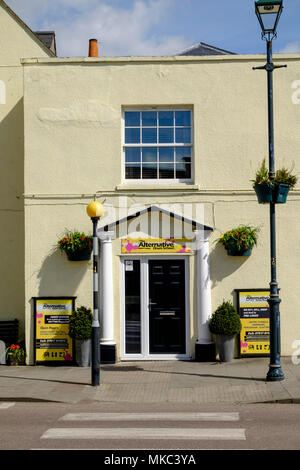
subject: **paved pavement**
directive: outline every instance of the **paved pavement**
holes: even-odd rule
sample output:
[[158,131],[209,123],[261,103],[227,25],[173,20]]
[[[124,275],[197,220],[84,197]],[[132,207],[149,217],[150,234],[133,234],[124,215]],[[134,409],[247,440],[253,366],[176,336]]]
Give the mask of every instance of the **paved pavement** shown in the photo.
[[0,365],[0,401],[26,401],[74,403],[94,402],[123,403],[158,403],[233,404],[270,402],[293,403],[300,403],[300,365],[293,364],[290,357],[283,357],[281,362],[285,380],[278,382],[266,382],[265,378],[269,367],[269,358],[250,358],[236,359],[227,363],[213,362],[159,361],[125,362],[109,365],[101,365],[100,386],[91,386],[91,367],[9,366]]

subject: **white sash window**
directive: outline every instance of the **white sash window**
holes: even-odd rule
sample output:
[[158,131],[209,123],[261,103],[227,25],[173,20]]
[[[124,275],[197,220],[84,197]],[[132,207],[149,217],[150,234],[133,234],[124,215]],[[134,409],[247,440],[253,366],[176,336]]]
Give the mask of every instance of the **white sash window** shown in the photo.
[[174,109],[163,109],[124,110],[123,116],[124,128],[123,146],[124,154],[124,179],[132,181],[154,180],[162,182],[192,182],[192,176],[193,131],[192,122],[192,111],[186,108]]

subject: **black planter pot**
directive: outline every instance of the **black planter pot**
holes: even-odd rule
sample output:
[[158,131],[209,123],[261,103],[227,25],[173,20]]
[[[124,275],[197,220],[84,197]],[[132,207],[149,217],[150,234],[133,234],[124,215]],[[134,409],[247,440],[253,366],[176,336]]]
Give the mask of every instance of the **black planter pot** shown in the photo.
[[252,247],[247,250],[242,251],[235,248],[226,248],[228,256],[250,256],[252,252]]
[[90,260],[91,256],[91,250],[88,248],[86,248],[86,249],[73,252],[66,252],[68,260],[73,261],[79,261]]
[[269,203],[273,201],[273,185],[269,183],[263,183],[261,184],[255,184],[254,187],[258,200],[259,204]]
[[259,204],[272,203],[270,202],[277,203],[286,203],[288,192],[289,194],[290,186],[287,184],[279,183],[281,184],[262,183],[264,184],[255,184],[254,187],[258,200]]
[[273,197],[273,202],[278,203],[286,203],[288,192],[289,194],[290,187],[288,184],[284,184],[283,183],[276,185],[274,190]]

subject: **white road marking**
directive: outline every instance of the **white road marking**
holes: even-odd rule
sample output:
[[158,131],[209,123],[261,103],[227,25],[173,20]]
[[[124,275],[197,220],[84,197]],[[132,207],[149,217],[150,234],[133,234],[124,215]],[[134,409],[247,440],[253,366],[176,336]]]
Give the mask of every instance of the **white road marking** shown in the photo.
[[202,428],[204,429],[178,428],[53,428],[46,431],[41,437],[41,439],[101,439],[105,440],[118,439],[143,439],[156,440],[160,439],[167,440],[214,440],[246,440],[245,429],[233,428]]
[[0,409],[7,409],[14,406],[15,404],[15,402],[0,402]]
[[113,413],[106,412],[102,413],[71,413],[64,416],[59,420],[66,421],[239,421],[239,413],[219,412],[183,412],[141,413],[143,412],[137,413]]

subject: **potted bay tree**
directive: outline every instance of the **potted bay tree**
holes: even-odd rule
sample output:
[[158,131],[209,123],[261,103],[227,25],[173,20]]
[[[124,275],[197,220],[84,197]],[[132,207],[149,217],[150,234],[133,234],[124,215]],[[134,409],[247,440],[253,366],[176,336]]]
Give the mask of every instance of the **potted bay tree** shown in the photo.
[[69,325],[69,336],[75,340],[75,346],[76,362],[78,366],[83,367],[90,365],[91,351],[91,347],[92,325],[93,318],[91,309],[82,306],[74,310],[70,318]]
[[234,352],[235,336],[241,332],[241,323],[240,318],[235,308],[231,302],[223,300],[222,304],[218,306],[218,307],[211,317],[209,324],[209,329],[211,333],[215,335],[217,348],[219,355],[219,360],[222,362],[230,362],[234,357]]

